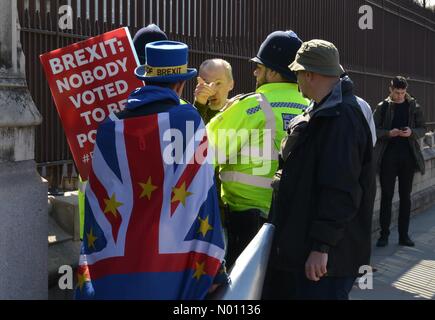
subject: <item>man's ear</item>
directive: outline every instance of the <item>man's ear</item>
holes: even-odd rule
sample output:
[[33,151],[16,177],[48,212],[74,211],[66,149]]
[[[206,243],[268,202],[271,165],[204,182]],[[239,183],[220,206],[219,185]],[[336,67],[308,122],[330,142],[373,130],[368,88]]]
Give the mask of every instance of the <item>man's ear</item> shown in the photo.
[[266,80],[269,82],[275,82],[275,80],[280,74],[276,71],[269,68],[266,68]]
[[271,75],[270,73],[272,70],[267,67],[265,67],[264,76],[265,79],[269,79],[270,75]]
[[229,88],[229,91],[232,91],[234,88],[234,80],[231,80]]
[[312,82],[314,80],[315,74],[313,72],[307,71],[305,73],[304,71],[304,76],[305,76],[308,82]]
[[177,82],[174,87],[174,91],[176,92],[179,97],[181,97],[186,81],[179,81],[181,82]]

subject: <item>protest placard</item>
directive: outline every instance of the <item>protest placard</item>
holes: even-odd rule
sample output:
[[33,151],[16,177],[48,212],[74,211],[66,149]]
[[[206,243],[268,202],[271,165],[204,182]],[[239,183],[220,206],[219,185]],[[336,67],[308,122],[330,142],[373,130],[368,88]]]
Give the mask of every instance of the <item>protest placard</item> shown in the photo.
[[97,129],[99,124],[106,119],[109,113],[123,110],[127,101],[128,95],[135,89],[144,85],[134,75],[134,70],[139,63],[128,28],[120,28],[86,40],[50,52],[42,55],[40,57],[53,98],[67,138],[75,163],[82,178],[86,181],[90,169]]

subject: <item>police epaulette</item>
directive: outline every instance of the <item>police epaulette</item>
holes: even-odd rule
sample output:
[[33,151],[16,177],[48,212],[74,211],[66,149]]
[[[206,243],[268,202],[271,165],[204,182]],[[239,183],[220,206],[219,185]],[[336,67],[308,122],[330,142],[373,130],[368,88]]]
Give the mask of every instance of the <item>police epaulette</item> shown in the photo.
[[240,101],[244,100],[244,99],[249,97],[257,93],[253,92],[251,92],[246,94],[241,94],[239,98],[238,96],[238,100]]
[[180,100],[180,104],[187,104],[194,105],[189,101],[185,99],[181,98],[178,100]]

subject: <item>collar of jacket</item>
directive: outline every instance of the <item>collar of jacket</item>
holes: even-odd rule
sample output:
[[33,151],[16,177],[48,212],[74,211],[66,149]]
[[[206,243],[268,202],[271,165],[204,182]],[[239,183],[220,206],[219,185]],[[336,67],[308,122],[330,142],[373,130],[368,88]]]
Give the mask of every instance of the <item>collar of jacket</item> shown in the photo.
[[[411,103],[415,101],[415,100],[414,96],[413,98],[409,93],[406,93],[405,98],[406,102],[407,100],[409,104],[410,103],[411,106],[413,104]],[[391,96],[388,96],[385,100],[386,102],[390,104],[394,103],[394,102],[391,98]]]
[[329,97],[318,109],[314,110],[314,101],[311,101],[310,106],[307,108],[306,113],[308,112],[311,118],[318,116],[338,116],[339,112],[336,109],[337,106],[343,102],[343,96],[352,92],[353,88],[353,83],[351,79],[348,76],[342,77],[332,90],[331,94]]
[[130,95],[127,102],[126,109],[133,110],[139,107],[155,102],[166,100],[170,100],[174,102],[174,104],[180,104],[180,100],[176,93],[172,90],[168,88],[164,88],[156,86],[150,85],[145,86],[137,89],[132,93]]
[[256,93],[265,93],[272,92],[278,90],[293,90],[298,91],[298,85],[294,83],[286,82],[278,82],[276,83],[269,83],[261,85],[256,91]]

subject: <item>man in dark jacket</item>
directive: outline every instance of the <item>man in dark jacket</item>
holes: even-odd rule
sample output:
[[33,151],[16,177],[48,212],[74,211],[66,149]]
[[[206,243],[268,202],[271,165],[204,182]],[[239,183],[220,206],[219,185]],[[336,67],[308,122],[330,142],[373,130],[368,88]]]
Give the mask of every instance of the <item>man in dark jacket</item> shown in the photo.
[[390,97],[379,103],[374,113],[374,118],[378,140],[375,149],[375,156],[380,177],[381,190],[382,192],[380,213],[381,235],[377,243],[380,248],[388,245],[389,230],[391,219],[391,210],[394,193],[396,176],[399,180],[399,192],[400,200],[398,229],[399,233],[399,244],[405,246],[415,246],[414,242],[410,238],[408,234],[411,204],[411,195],[414,173],[417,170],[424,174],[425,166],[418,139],[423,137],[426,131],[424,117],[421,109],[416,100],[407,93],[408,84],[404,77],[398,76],[391,80]]
[[282,147],[282,174],[271,215],[271,221],[276,227],[263,298],[268,299],[346,299],[362,266],[369,264],[371,244],[371,226],[375,189],[374,164],[372,160],[372,139],[369,127],[352,92],[354,86],[348,76],[340,79],[343,69],[339,63],[339,52],[333,44],[322,40],[312,40],[303,44],[290,68],[297,73],[298,82],[301,92],[308,98],[312,99],[311,105],[304,114],[295,118],[290,124],[287,137]]

